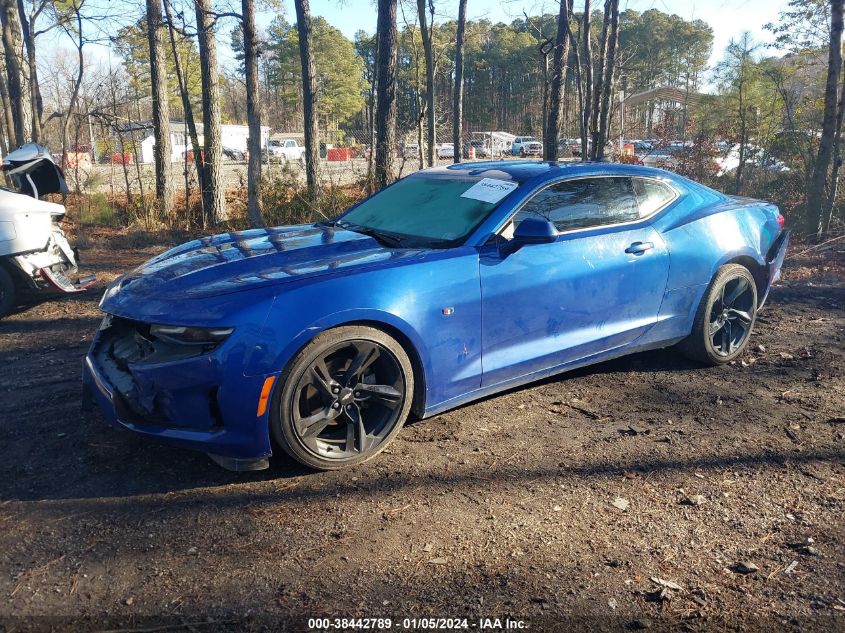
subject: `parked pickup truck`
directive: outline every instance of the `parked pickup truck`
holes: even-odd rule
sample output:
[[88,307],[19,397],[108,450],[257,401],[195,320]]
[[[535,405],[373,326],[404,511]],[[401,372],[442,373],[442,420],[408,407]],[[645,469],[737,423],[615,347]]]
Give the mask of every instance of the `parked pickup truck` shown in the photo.
[[511,148],[512,155],[524,157],[529,156],[538,156],[542,154],[542,145],[535,137],[529,136],[519,136],[514,139]]
[[287,139],[285,140],[270,140],[267,149],[269,160],[275,162],[287,163],[287,161],[305,163],[305,148],[298,145],[297,140]]

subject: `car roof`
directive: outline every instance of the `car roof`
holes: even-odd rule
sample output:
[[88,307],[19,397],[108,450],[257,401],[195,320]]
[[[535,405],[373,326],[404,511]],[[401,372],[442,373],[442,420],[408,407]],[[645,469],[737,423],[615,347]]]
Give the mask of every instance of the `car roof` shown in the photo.
[[613,175],[648,176],[674,180],[678,180],[677,176],[663,170],[636,165],[602,162],[558,162],[515,160],[513,161],[486,161],[464,162],[442,167],[431,168],[418,173],[438,173],[455,176],[463,172],[470,176],[515,180],[520,183],[537,178],[540,181],[564,176],[595,175]]

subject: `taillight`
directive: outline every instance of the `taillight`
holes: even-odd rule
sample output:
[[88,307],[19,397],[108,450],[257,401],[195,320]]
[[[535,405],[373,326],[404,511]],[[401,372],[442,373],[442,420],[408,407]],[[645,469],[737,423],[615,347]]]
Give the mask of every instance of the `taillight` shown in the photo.
[[780,229],[784,229],[785,225],[785,220],[784,216],[780,213],[778,213],[777,218],[777,219]]

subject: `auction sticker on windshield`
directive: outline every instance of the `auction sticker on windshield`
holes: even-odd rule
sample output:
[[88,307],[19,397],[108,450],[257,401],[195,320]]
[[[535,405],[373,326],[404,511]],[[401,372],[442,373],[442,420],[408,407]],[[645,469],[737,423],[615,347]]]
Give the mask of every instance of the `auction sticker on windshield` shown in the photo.
[[467,198],[489,203],[497,203],[512,191],[518,187],[518,183],[510,181],[488,178],[483,178],[462,194],[461,197]]

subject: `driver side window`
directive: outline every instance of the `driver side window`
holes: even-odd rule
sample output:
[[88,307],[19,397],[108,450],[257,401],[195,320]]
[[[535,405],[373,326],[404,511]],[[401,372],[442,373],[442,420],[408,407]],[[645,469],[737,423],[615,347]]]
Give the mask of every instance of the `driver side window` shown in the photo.
[[560,232],[632,221],[639,218],[639,210],[631,179],[626,177],[596,177],[563,181],[540,191],[523,206],[514,217],[513,226],[530,217],[551,221]]

